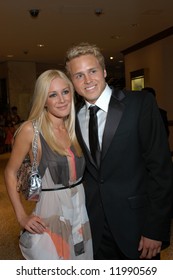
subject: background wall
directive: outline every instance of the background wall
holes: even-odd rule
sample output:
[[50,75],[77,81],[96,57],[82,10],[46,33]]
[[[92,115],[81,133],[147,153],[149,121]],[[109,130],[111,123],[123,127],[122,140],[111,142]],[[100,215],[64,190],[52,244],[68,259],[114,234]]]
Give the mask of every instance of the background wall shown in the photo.
[[19,107],[18,108],[18,112],[21,118],[22,119],[26,119],[29,111],[31,98],[34,89],[34,85],[36,80],[36,74],[35,63],[31,62],[8,62],[8,91],[10,102],[10,107],[15,106]]
[[[159,107],[163,108],[167,111],[168,119],[171,124],[173,119],[173,35],[166,38],[158,41],[152,44],[135,51],[128,54],[124,56],[125,64],[125,72],[126,88],[131,90],[130,72],[136,71],[140,69],[144,69],[145,82],[144,87],[148,86],[153,87],[156,91],[156,96]],[[171,151],[173,151],[173,126],[171,125],[170,130],[169,142],[170,142]]]
[[18,113],[22,120],[28,119],[27,118],[30,108],[31,100],[34,90],[35,83],[37,78],[40,74],[48,69],[59,69],[61,68],[57,66],[59,65],[41,64],[37,64],[34,62],[19,62],[9,61],[0,64],[0,79],[4,79],[6,80],[7,92],[7,106],[9,109],[13,106],[17,106],[18,110]]

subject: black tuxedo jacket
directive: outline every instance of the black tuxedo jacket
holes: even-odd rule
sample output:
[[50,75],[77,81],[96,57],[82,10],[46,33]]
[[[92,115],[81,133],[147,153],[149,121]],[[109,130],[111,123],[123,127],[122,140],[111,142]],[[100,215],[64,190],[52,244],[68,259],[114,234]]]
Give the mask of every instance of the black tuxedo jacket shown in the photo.
[[163,120],[167,135],[169,138],[169,132],[170,134],[169,130],[169,127],[167,115],[167,111],[163,110],[165,109],[160,108],[159,109],[162,119]]
[[173,177],[172,162],[167,138],[158,108],[153,96],[147,93],[116,90],[113,90],[108,111],[103,138],[100,168],[98,170],[92,159],[89,151],[81,134],[78,117],[76,119],[76,133],[86,159],[86,170],[84,176],[85,185],[86,203],[90,221],[93,240],[94,253],[96,253],[100,243],[103,230],[105,217],[107,221],[114,238],[122,252],[130,259],[138,259],[139,255],[138,249],[139,241],[142,235],[149,238],[163,241],[163,247],[169,246],[170,231]]

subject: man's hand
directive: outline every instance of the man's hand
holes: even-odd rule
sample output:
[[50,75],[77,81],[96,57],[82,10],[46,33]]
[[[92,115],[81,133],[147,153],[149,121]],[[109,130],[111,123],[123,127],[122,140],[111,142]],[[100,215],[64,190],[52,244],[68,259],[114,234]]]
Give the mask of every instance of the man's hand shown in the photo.
[[150,259],[154,257],[159,253],[160,253],[162,242],[160,241],[150,239],[142,236],[140,241],[139,244],[138,251],[142,251],[141,252],[140,258],[143,259]]

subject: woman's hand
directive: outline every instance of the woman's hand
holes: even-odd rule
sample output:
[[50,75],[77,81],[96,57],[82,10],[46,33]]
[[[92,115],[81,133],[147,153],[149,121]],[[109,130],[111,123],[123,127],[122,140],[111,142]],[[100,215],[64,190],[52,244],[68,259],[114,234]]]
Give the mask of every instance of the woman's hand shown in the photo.
[[46,227],[45,223],[42,220],[39,216],[32,215],[30,216],[26,216],[23,218],[22,218],[20,222],[19,222],[22,227],[31,233],[36,234],[36,233],[41,234],[45,231]]

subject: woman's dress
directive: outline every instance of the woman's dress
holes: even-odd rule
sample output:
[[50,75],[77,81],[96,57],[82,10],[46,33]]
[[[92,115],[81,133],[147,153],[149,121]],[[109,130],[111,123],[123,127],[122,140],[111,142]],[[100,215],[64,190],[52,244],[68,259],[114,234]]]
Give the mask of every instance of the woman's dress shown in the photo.
[[[40,216],[46,224],[47,228],[43,234],[32,234],[24,230],[20,237],[19,244],[22,253],[25,259],[32,260],[41,260],[46,259],[53,260],[60,259],[89,260],[93,259],[92,242],[89,222],[85,204],[85,197],[83,185],[81,181],[85,165],[84,158],[76,156],[73,148],[69,149],[70,156],[61,156],[51,150],[40,133],[40,137],[42,149],[42,157],[38,168],[42,178],[42,190],[40,199],[36,204],[34,214]],[[72,185],[71,189],[66,186]]]

